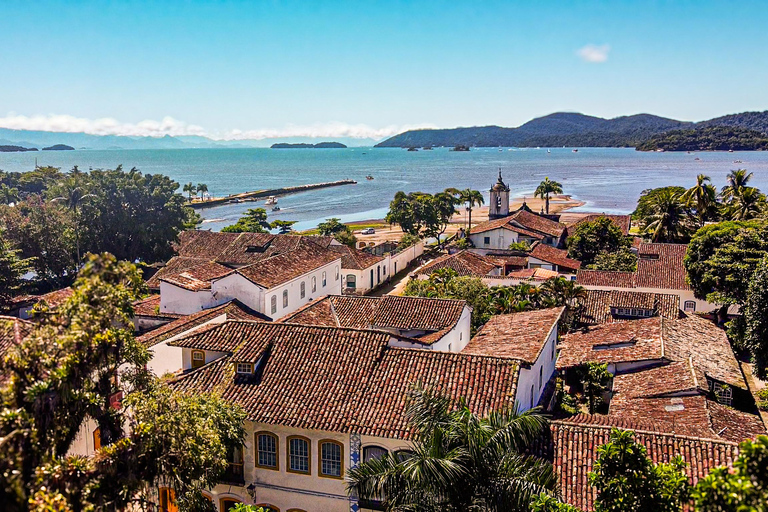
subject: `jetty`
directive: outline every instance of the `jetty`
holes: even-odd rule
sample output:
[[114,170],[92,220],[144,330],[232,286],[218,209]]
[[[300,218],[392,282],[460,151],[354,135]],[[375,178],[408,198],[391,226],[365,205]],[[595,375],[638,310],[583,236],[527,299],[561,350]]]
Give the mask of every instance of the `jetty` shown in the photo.
[[356,180],[348,179],[336,181],[320,183],[260,190],[228,195],[223,197],[213,197],[205,199],[195,199],[190,203],[185,204],[195,209],[200,209],[218,206],[229,203],[237,203],[245,201],[250,201],[271,196],[280,196],[312,190],[345,185],[357,184]]

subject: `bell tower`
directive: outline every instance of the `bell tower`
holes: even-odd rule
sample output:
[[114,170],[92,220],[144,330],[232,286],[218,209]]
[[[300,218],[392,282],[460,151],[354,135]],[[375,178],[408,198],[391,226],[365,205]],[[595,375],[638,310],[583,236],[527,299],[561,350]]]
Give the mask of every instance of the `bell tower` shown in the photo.
[[509,200],[510,188],[504,183],[502,178],[501,169],[499,169],[499,174],[497,182],[490,188],[489,215],[489,220],[492,220],[509,216]]

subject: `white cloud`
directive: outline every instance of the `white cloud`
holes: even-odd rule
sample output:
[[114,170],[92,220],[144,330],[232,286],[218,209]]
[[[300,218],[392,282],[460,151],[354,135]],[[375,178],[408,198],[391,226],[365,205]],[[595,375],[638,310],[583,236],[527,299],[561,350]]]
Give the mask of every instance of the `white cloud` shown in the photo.
[[581,48],[576,52],[579,57],[586,62],[593,63],[601,63],[606,62],[611,48],[608,44],[598,45],[588,44]]
[[89,119],[66,115],[47,115],[27,116],[11,113],[4,117],[0,117],[0,128],[71,133],[84,133],[96,135],[147,136],[152,137],[194,135],[205,136],[218,140],[232,140],[301,137],[331,138],[336,137],[344,137],[360,139],[380,139],[394,135],[410,129],[423,128],[432,128],[432,125],[392,125],[381,128],[376,128],[363,124],[351,124],[336,122],[306,126],[288,125],[283,128],[272,128],[241,130],[235,129],[220,133],[209,133],[202,127],[186,123],[167,116],[160,120],[146,120],[136,123],[124,123],[112,118]]

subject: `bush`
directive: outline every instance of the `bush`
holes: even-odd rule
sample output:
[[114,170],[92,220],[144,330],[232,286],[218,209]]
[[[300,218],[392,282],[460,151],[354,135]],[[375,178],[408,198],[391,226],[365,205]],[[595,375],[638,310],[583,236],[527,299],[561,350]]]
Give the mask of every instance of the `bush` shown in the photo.
[[764,411],[768,411],[768,387],[759,390],[756,394],[757,398],[757,406],[760,410]]

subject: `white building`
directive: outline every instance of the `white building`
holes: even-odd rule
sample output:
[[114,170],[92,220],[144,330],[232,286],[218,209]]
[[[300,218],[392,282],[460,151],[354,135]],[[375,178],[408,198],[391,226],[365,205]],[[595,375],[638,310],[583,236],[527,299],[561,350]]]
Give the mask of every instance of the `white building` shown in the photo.
[[487,221],[471,228],[469,239],[476,248],[481,249],[504,250],[514,243],[525,242],[531,245],[537,241],[553,247],[560,247],[564,244],[566,232],[566,226],[530,211],[524,204],[520,209],[506,217]]

